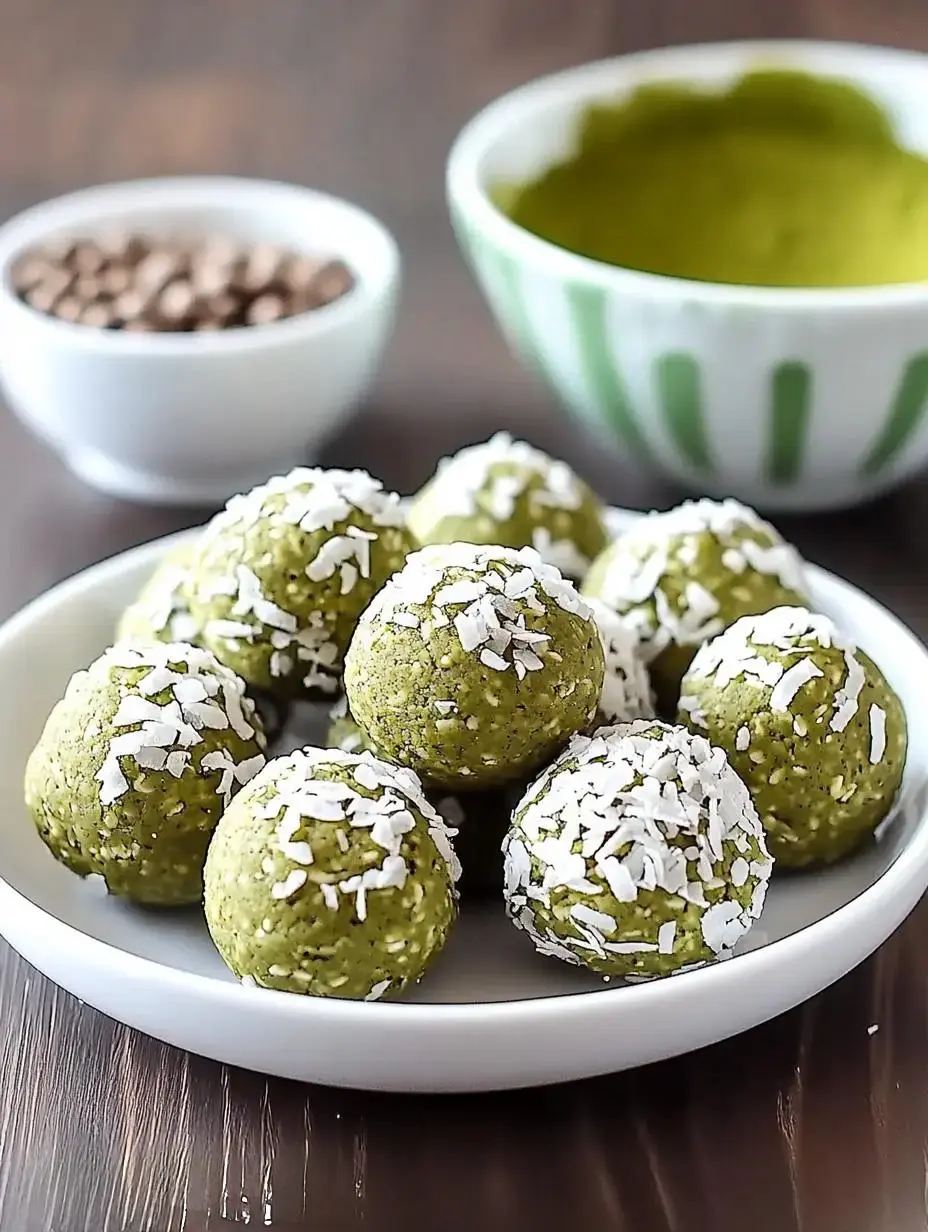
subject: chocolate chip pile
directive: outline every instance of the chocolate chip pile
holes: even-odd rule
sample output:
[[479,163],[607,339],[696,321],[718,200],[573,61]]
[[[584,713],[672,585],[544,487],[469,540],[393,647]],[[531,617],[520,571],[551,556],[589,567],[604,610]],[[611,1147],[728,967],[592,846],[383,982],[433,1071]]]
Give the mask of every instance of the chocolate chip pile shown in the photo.
[[135,332],[200,332],[266,324],[325,306],[351,291],[356,279],[341,259],[312,257],[266,243],[247,245],[224,236],[189,241],[158,239],[129,233],[99,237],[48,241],[23,253],[12,271],[13,288],[19,298],[37,310],[66,321],[102,328]]

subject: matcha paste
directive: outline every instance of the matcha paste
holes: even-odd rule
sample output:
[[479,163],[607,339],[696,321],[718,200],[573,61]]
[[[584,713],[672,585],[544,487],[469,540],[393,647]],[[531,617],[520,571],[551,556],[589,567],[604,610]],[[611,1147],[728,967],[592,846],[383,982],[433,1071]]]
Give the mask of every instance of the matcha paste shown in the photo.
[[574,153],[523,186],[499,185],[493,195],[517,224],[561,247],[615,266],[707,282],[781,287],[852,287],[928,280],[928,160],[898,145],[889,119],[876,103],[851,84],[794,71],[770,70],[749,73],[725,92],[708,92],[681,82],[645,85],[620,102],[595,104],[582,115]]

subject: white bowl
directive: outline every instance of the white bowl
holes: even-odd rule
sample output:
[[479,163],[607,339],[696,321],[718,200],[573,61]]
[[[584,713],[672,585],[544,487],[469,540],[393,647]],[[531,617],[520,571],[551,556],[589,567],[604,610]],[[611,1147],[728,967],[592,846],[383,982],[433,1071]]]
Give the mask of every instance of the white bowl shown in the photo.
[[[80,880],[55,861],[38,838],[21,800],[24,764],[48,714],[74,670],[87,664],[109,643],[116,618],[166,550],[183,540],[178,535],[118,556],[77,576],[40,598],[0,629],[0,673],[5,699],[0,720],[0,934],[49,978],[108,1015],[157,1038],[223,1062],[277,1075],[332,1085],[398,1091],[488,1090],[565,1081],[628,1068],[701,1047],[780,1014],[845,974],[885,939],[916,904],[928,883],[928,812],[924,789],[928,761],[928,652],[895,618],[852,586],[816,568],[809,569],[814,600],[870,651],[904,701],[910,724],[910,750],[898,815],[881,840],[851,859],[821,872],[774,877],[763,914],[731,961],[647,984],[611,986],[562,963],[536,955],[530,942],[505,919],[501,903],[465,903],[444,954],[411,998],[399,1003],[367,1003],[245,988],[222,966],[199,911],[142,911],[106,895],[98,878]],[[300,720],[286,734],[290,746],[321,737],[318,719]],[[615,519],[616,530],[628,524],[628,515]]]
[[[216,503],[306,459],[337,429],[370,382],[392,327],[399,281],[399,255],[393,239],[378,221],[352,204],[300,186],[236,178],[180,177],[98,186],[37,205],[0,226],[0,381],[11,409],[86,481],[117,496],[160,503]],[[211,333],[137,334],[66,323],[36,311],[16,298],[10,283],[10,265],[24,248],[56,235],[89,235],[115,226],[158,236],[230,235],[242,240],[275,242],[312,255],[343,257],[355,274],[358,284],[345,296],[324,308],[268,325]]]
[[522,359],[549,385],[567,409],[610,440],[617,451],[689,488],[716,496],[733,495],[763,509],[810,510],[854,504],[895,486],[928,462],[928,283],[858,289],[783,289],[702,283],[628,270],[591,260],[557,247],[513,223],[494,204],[489,191],[495,183],[530,179],[573,150],[579,119],[594,100],[620,99],[642,84],[670,80],[723,89],[752,68],[779,66],[852,81],[887,109],[902,145],[928,152],[928,56],[882,48],[807,42],[735,42],[650,51],[586,65],[535,81],[493,102],[464,128],[451,149],[446,188],[455,229],[500,327]]

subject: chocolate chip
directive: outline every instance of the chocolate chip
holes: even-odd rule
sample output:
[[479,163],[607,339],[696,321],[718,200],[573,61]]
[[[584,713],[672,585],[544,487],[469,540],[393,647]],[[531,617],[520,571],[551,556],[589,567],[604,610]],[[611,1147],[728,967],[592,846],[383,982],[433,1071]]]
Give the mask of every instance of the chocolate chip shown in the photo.
[[15,295],[39,311],[88,326],[142,332],[212,331],[243,326],[266,325],[322,306],[350,292],[355,276],[342,259],[312,256],[269,243],[247,244],[222,234],[182,242],[111,229],[95,237],[56,237],[20,255],[9,274]]

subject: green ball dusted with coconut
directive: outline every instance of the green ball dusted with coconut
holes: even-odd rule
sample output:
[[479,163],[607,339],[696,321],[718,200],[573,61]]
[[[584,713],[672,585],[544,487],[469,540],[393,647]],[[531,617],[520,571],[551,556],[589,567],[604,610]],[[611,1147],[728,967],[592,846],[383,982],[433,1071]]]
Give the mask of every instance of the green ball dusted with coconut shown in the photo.
[[177,905],[200,901],[206,848],[221,814],[234,796],[264,765],[265,736],[242,681],[205,650],[181,644],[127,643],[110,648],[86,670],[77,673],[53,710],[25,769],[25,799],[40,836],[55,857],[79,875],[100,874],[112,893],[146,904]]
[[698,647],[742,616],[759,613],[778,606],[804,604],[807,600],[802,562],[795,549],[753,511],[730,499],[719,503],[707,499],[685,503],[669,511],[650,513],[615,541],[595,561],[581,589],[585,596],[599,598],[637,631],[660,709],[669,718],[675,713],[682,678]]
[[[502,886],[502,866],[501,843],[509,823],[513,806],[522,793],[519,784],[507,787],[451,794],[437,790],[427,795],[440,815],[455,832],[454,847],[461,864],[460,891],[465,898],[500,893]],[[326,747],[356,753],[366,750],[376,752],[348,710],[346,698],[342,697],[332,709],[324,743]]]
[[381,755],[413,769],[429,784],[453,790],[495,786],[526,775],[559,751],[574,732],[593,723],[602,693],[605,669],[602,642],[590,608],[555,567],[546,565],[535,550],[456,544],[422,549],[390,580],[361,617],[346,658],[345,687],[351,714]]
[[413,500],[409,513],[409,527],[421,545],[461,542],[535,548],[546,562],[557,567],[567,576],[579,580],[609,541],[602,504],[589,487],[565,464],[501,431],[485,442],[464,449],[442,461],[433,477]]
[[168,553],[152,573],[133,602],[122,614],[117,627],[117,641],[155,641],[194,644],[200,639],[196,620],[191,616],[185,592],[188,577],[196,552],[196,541],[188,540]]
[[539,952],[611,977],[646,978],[676,973],[729,955],[760,915],[772,866],[759,819],[746,789],[722,751],[684,729],[656,721],[642,720],[575,738],[561,756],[536,780],[517,808],[504,844],[506,905],[512,921],[530,936]]
[[401,566],[411,545],[399,499],[365,472],[299,468],[232,500],[209,524],[198,543],[186,592],[205,645],[253,686],[284,696],[336,694],[344,655],[359,616],[388,577]]
[[600,600],[592,598],[587,600],[592,610],[603,644],[605,663],[604,685],[596,719],[596,726],[611,725],[633,721],[639,718],[655,718],[655,704],[648,671],[642,654],[640,637],[633,627]]
[[370,755],[308,748],[270,762],[226,810],[210,847],[205,873],[205,913],[211,937],[228,967],[245,982],[296,993],[372,1000],[394,995],[418,981],[442,949],[456,916],[456,883],[459,867],[446,826],[426,798],[415,774]]
[[744,617],[698,651],[684,680],[679,718],[724,749],[749,789],[767,833],[767,844],[782,867],[799,867],[835,861],[859,847],[888,815],[902,780],[907,751],[907,724],[901,701],[872,660],[827,617],[804,609],[783,607],[755,617]]

